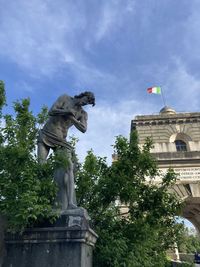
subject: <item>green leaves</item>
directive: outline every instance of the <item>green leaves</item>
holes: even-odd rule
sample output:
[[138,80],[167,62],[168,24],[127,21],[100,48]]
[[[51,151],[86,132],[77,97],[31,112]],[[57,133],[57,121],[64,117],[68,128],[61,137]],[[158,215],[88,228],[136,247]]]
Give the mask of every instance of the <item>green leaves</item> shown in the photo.
[[200,245],[199,234],[195,231],[193,231],[184,226],[184,227],[181,228],[181,234],[179,239],[177,243],[179,252],[182,253],[193,253],[193,254],[197,252],[199,253],[200,251]]
[[[114,147],[118,160],[113,162],[111,166],[107,166],[105,158],[96,157],[91,150],[89,151],[84,163],[80,168],[77,177],[77,195],[79,204],[87,208],[92,220],[92,224],[99,237],[95,248],[94,263],[94,267],[111,267],[126,266],[162,267],[167,266],[166,254],[166,250],[173,245],[177,240],[180,230],[177,226],[175,216],[179,211],[181,207],[180,201],[173,195],[169,193],[168,189],[174,183],[176,178],[174,173],[171,169],[163,178],[162,183],[156,185],[154,179],[159,173],[155,159],[151,156],[150,151],[153,142],[148,138],[143,148],[139,148],[137,132],[133,132],[130,137],[130,142],[123,136],[117,137]],[[120,209],[120,205],[125,205],[128,207],[123,217]]]
[[0,81],[0,112],[1,114],[2,107],[5,105],[6,101],[5,91],[4,84],[4,83],[1,79]]
[[41,125],[45,123],[45,122],[48,118],[48,107],[47,106],[43,106],[40,113],[37,115],[37,121],[39,125]]
[[24,99],[21,101],[16,101],[14,104],[14,109],[15,115],[6,114],[3,117],[5,121],[5,125],[0,129],[2,134],[2,142],[0,142],[0,213],[6,217],[8,224],[8,230],[15,232],[16,231],[21,231],[26,227],[31,226],[44,220],[50,220],[55,219],[55,215],[52,212],[52,206],[56,193],[57,188],[53,181],[53,176],[55,161],[53,157],[50,157],[47,163],[43,165],[39,165],[35,154],[37,135],[37,122],[43,119],[35,117],[29,109],[30,103],[30,99]]

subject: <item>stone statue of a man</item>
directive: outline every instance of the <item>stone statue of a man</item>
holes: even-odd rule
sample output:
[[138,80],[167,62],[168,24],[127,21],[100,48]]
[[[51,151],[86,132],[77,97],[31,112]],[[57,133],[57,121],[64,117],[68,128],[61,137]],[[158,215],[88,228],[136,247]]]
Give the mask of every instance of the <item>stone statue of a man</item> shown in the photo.
[[74,185],[74,179],[72,153],[72,148],[66,140],[67,134],[70,127],[74,125],[81,132],[85,133],[87,129],[87,112],[81,107],[89,104],[95,105],[95,98],[93,93],[89,92],[85,92],[78,95],[71,97],[65,94],[60,96],[53,105],[49,111],[49,116],[48,120],[41,131],[40,129],[38,140],[38,158],[40,163],[44,163],[46,160],[49,153],[50,149],[57,151],[67,157],[68,161],[68,165],[65,170],[57,170],[57,173],[55,175],[55,179],[58,185],[59,190],[57,200],[60,203],[62,211],[69,209],[77,208]]

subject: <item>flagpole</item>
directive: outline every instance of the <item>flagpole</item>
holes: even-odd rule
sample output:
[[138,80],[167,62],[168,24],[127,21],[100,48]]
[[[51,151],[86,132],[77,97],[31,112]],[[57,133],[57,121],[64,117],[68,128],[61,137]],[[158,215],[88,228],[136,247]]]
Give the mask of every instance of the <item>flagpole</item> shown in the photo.
[[164,105],[165,107],[166,105],[166,101],[164,96],[164,92],[162,87],[160,87],[161,89],[161,95]]

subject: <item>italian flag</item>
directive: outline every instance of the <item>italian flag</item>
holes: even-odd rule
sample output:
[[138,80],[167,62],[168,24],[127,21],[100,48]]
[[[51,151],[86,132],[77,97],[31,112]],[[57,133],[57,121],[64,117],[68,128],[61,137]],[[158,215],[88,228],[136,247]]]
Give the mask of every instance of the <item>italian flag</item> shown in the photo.
[[148,93],[161,94],[161,87],[150,87],[152,88],[148,88],[147,91]]

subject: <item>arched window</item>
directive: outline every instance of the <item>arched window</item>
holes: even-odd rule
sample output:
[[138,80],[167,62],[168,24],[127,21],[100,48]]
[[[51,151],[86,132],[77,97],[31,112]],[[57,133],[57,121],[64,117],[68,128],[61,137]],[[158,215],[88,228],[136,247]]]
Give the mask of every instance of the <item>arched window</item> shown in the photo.
[[187,151],[187,146],[185,142],[181,140],[175,140],[176,150],[179,151]]

